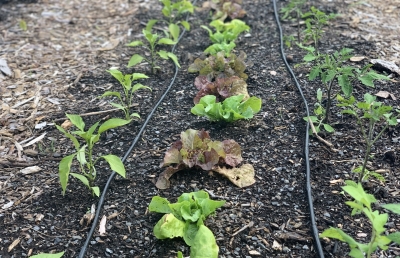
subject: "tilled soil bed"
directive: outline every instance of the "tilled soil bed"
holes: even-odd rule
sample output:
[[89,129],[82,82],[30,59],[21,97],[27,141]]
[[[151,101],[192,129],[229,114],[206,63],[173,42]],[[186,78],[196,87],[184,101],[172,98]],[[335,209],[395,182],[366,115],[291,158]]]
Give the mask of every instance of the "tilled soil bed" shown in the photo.
[[[207,32],[199,27],[209,22],[209,10],[199,10],[189,17],[192,29],[184,35],[175,52],[182,65],[171,89],[154,114],[126,161],[127,178],[116,177],[108,191],[102,214],[108,216],[104,237],[95,231],[85,257],[176,257],[177,251],[182,251],[185,257],[189,255],[189,248],[182,239],[158,240],[153,235],[153,228],[162,215],[149,213],[148,206],[152,197],[158,195],[174,201],[183,193],[206,189],[214,200],[227,200],[226,204],[204,222],[213,231],[220,249],[219,257],[316,257],[305,188],[306,182],[304,159],[305,107],[296,87],[284,65],[279,52],[279,36],[271,1],[245,1],[243,7],[248,12],[244,20],[251,28],[250,33],[240,36],[234,53],[246,52],[249,65],[247,82],[249,94],[261,98],[263,102],[262,109],[253,119],[230,124],[210,122],[190,114],[196,90],[193,83],[196,75],[187,73],[188,67],[209,44]],[[1,180],[5,182],[0,190],[7,198],[1,202],[2,206],[12,199],[15,204],[10,208],[1,210],[0,257],[26,257],[29,253],[65,251],[64,257],[77,257],[91,225],[80,225],[80,220],[97,201],[76,179],[70,181],[66,195],[62,197],[58,177],[58,164],[62,157],[72,151],[72,145],[52,126],[32,132],[36,135],[47,132],[40,149],[33,148],[37,153],[29,161],[29,165],[39,165],[43,170],[39,173],[24,175],[10,165],[1,167]],[[334,109],[336,133],[323,135],[325,139],[332,142],[339,151],[335,153],[313,137],[309,143],[314,207],[319,233],[328,227],[341,225],[346,232],[354,235],[360,241],[369,241],[370,226],[364,217],[350,217],[351,210],[344,203],[345,197],[340,193],[344,180],[352,178],[351,168],[360,164],[365,149],[353,118],[340,115],[340,109]],[[161,72],[152,76],[144,65],[134,69],[124,68],[135,49],[119,46],[109,52],[115,53],[103,59],[104,51],[94,60],[99,63],[94,71],[84,71],[79,80],[72,76],[71,81],[75,81],[58,97],[72,99],[57,112],[49,115],[44,120],[60,124],[65,120],[64,113],[80,114],[108,109],[107,99],[96,99],[107,89],[120,87],[112,77],[103,71],[113,66],[120,66],[125,73],[144,72],[151,77],[141,83],[152,88],[152,92],[140,91],[135,99],[137,103],[134,109],[143,117],[125,127],[112,130],[103,137],[97,148],[99,154],[112,153],[121,157],[125,154],[153,106],[168,87],[174,75],[174,67],[168,62],[163,62]],[[182,132],[190,128],[208,131],[213,140],[233,139],[241,145],[244,162],[254,165],[256,183],[246,188],[239,188],[220,175],[193,169],[179,172],[171,178],[171,188],[164,190],[157,189],[154,182],[163,170],[160,166],[166,151]],[[398,152],[399,125],[387,131],[375,146],[370,167],[384,170],[385,184],[371,180],[366,189],[376,197],[380,203],[399,203],[398,192],[399,162],[397,158],[388,154]],[[364,55],[369,59],[377,57],[372,43],[342,36],[343,24],[340,19],[333,21],[320,45],[321,51],[334,51],[344,47],[353,48],[356,55]],[[320,86],[317,81],[309,82],[306,78],[309,68],[303,66],[294,70],[312,110],[317,90]],[[127,22],[132,23],[131,39],[140,35],[143,22],[158,17],[160,6],[149,9],[140,8],[139,13]],[[391,81],[377,82],[375,88],[355,87],[357,99],[365,93],[386,90],[399,97],[398,76]],[[346,245],[321,239],[326,257],[345,257],[349,250]],[[83,117],[87,125],[112,117],[122,116],[119,112],[95,114]],[[98,169],[97,183],[102,191],[110,173],[104,163]],[[300,63],[305,53],[296,47],[286,50],[292,64]],[[336,5],[321,3],[314,5],[326,12],[337,12],[346,6],[341,2]],[[389,215],[388,232],[396,231],[400,226],[398,217]],[[390,247],[389,251],[377,253],[377,257],[394,257],[400,253],[396,247]],[[284,34],[295,34],[296,27],[291,23],[283,23]],[[383,99],[385,103],[398,108],[399,101]],[[10,250],[6,250],[17,240],[16,245]]]

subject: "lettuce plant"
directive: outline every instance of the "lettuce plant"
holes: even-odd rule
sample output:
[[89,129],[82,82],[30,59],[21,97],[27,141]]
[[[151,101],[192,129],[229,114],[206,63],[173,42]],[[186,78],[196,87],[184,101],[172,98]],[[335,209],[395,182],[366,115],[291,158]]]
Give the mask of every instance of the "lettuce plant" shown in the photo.
[[[65,157],[61,161],[59,165],[59,176],[62,189],[62,193],[64,196],[67,187],[70,175],[76,178],[89,188],[93,195],[100,196],[100,191],[98,186],[94,186],[94,182],[96,177],[96,170],[95,165],[100,159],[104,159],[109,165],[111,169],[123,177],[125,177],[126,172],[123,164],[119,157],[111,154],[101,156],[97,158],[94,157],[94,146],[100,139],[101,134],[107,130],[128,124],[131,121],[117,118],[109,119],[99,126],[99,121],[93,125],[85,132],[85,124],[79,115],[67,114],[66,115],[74,126],[79,130],[76,131],[68,132],[60,126],[56,125],[56,128],[72,141],[75,148],[76,152]],[[74,159],[78,160],[78,169],[80,173],[75,173],[71,172],[71,167]],[[85,144],[81,145],[76,137],[77,135],[84,140]],[[98,127],[97,134],[95,132]]]
[[[348,99],[343,98],[340,94],[337,98],[339,103],[338,106],[347,108],[341,113],[353,115],[357,120],[357,123],[361,132],[366,145],[364,160],[362,165],[352,171],[356,173],[360,173],[359,181],[367,180],[371,175],[382,181],[385,179],[379,174],[366,169],[366,165],[370,155],[372,147],[375,143],[382,135],[385,130],[390,126],[397,126],[397,116],[395,116],[391,113],[392,107],[376,101],[376,97],[368,93],[364,94],[364,101],[357,102],[353,96]],[[375,130],[380,124],[384,124],[377,133]]]
[[149,211],[151,212],[166,213],[155,226],[153,231],[156,238],[161,239],[180,237],[182,237],[187,245],[190,246],[190,258],[197,258],[205,257],[210,258],[217,258],[219,250],[214,236],[210,229],[204,225],[204,222],[208,216],[224,205],[226,201],[215,201],[210,199],[208,193],[202,190],[196,192],[184,193],[179,197],[177,203],[171,203],[166,199],[159,196],[154,196],[149,205]]
[[224,52],[219,52],[215,54],[217,55],[207,57],[203,60],[198,58],[189,66],[188,71],[190,73],[199,73],[199,75],[205,75],[210,82],[217,78],[222,78],[226,77],[237,76],[245,81],[248,77],[247,74],[243,72],[246,70],[246,66],[245,60],[247,56],[242,50],[239,55],[239,57],[232,53],[229,57],[225,58]]
[[236,44],[233,42],[238,38],[239,34],[245,31],[249,31],[250,27],[244,22],[237,19],[231,21],[226,23],[220,20],[213,20],[209,25],[215,28],[216,32],[214,32],[206,26],[200,26],[207,30],[209,34],[210,39],[213,44],[207,48],[204,52],[209,54],[214,55],[223,50],[226,56],[229,56],[231,51],[235,48]]
[[223,21],[228,17],[231,19],[242,18],[246,15],[246,11],[241,6],[243,2],[242,0],[211,0],[210,3],[211,8],[215,11],[212,17],[212,21],[218,19],[222,21]]
[[245,81],[236,76],[229,77],[225,78],[218,78],[213,82],[209,81],[206,76],[198,76],[195,80],[195,87],[199,90],[194,99],[195,104],[199,103],[201,98],[207,95],[216,95],[217,101],[221,101],[231,96],[238,95],[243,95],[245,100],[249,99],[249,95],[247,89],[247,85]]
[[146,41],[137,40],[131,42],[126,46],[135,47],[141,46],[150,52],[150,57],[146,58],[138,54],[134,54],[130,59],[128,63],[128,67],[134,66],[144,61],[150,64],[152,73],[156,73],[157,69],[161,68],[157,65],[159,58],[166,59],[170,59],[179,67],[180,67],[178,59],[174,53],[163,50],[156,51],[157,46],[162,45],[175,45],[177,42],[169,38],[165,37],[159,39],[159,35],[151,32],[153,27],[157,20],[150,20],[147,25],[146,28],[142,30],[143,35]]
[[251,97],[244,101],[243,102],[244,95],[238,95],[227,98],[222,102],[216,102],[216,96],[212,95],[206,95],[200,99],[199,103],[194,106],[191,110],[192,113],[199,116],[206,116],[209,120],[214,121],[218,121],[233,122],[242,119],[248,119],[253,118],[254,114],[259,112],[261,108],[261,99],[256,97]]
[[112,69],[107,71],[116,79],[119,81],[123,89],[124,97],[119,92],[113,91],[107,91],[100,97],[113,96],[117,97],[120,103],[116,103],[112,102],[110,104],[115,107],[123,111],[125,116],[125,119],[128,120],[132,119],[134,117],[140,118],[140,115],[137,113],[130,113],[130,108],[132,104],[133,97],[135,92],[140,89],[147,89],[151,90],[152,89],[139,83],[132,86],[132,82],[139,79],[150,78],[144,74],[140,73],[134,73],[130,75],[128,74],[125,75],[117,69]]
[[177,43],[180,33],[180,29],[179,24],[181,24],[186,30],[190,30],[190,24],[186,20],[182,20],[176,21],[178,18],[182,17],[183,14],[188,13],[193,13],[194,8],[191,2],[186,0],[177,1],[165,0],[160,0],[163,5],[162,13],[166,19],[165,21],[168,25],[168,31],[165,33],[170,37]]
[[[199,168],[206,171],[214,171],[227,177],[233,183],[240,187],[248,186],[254,183],[254,169],[251,165],[247,164],[237,167],[242,162],[241,149],[239,144],[233,140],[215,141],[211,140],[208,132],[203,130],[199,131],[197,130],[189,129],[181,133],[181,139],[173,143],[166,153],[163,161],[160,166],[163,167],[168,166],[159,176],[156,185],[159,189],[167,189],[170,185],[169,178],[178,171],[190,168]],[[225,168],[226,165],[232,168]]]
[[[348,180],[346,182],[346,186],[342,187],[345,193],[349,194],[355,201],[347,201],[346,204],[352,208],[353,208],[352,215],[363,213],[367,217],[371,224],[372,231],[370,235],[370,242],[365,244],[357,241],[341,229],[332,227],[324,231],[320,236],[322,238],[326,237],[336,239],[349,244],[350,250],[349,256],[356,258],[364,258],[366,253],[367,258],[371,258],[371,254],[376,251],[378,247],[382,250],[387,250],[389,245],[392,241],[400,245],[400,233],[396,232],[385,235],[385,228],[384,227],[388,220],[388,214],[384,213],[380,214],[377,210],[374,211],[371,206],[377,201],[373,195],[365,192],[361,183],[356,184],[355,182]],[[400,214],[400,204],[387,204],[381,206],[397,214]]]

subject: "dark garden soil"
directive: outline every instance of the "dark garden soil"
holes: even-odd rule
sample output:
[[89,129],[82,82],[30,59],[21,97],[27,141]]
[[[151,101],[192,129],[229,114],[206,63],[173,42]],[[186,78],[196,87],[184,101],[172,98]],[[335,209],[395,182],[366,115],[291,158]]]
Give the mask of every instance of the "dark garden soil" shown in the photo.
[[[196,11],[189,19],[193,30],[186,33],[175,51],[182,66],[171,90],[156,111],[126,162],[127,178],[116,177],[109,190],[102,214],[108,216],[105,236],[100,236],[97,229],[91,241],[85,257],[175,257],[178,250],[189,257],[189,249],[181,239],[157,240],[151,231],[162,215],[149,213],[147,208],[152,197],[158,195],[173,201],[184,192],[207,190],[213,199],[225,199],[227,203],[204,222],[215,234],[221,257],[316,257],[305,188],[304,142],[305,132],[305,107],[297,89],[286,69],[279,53],[279,36],[274,18],[273,7],[269,0],[243,1],[247,15],[244,20],[251,28],[250,33],[241,36],[237,43],[236,53],[244,51],[251,66],[246,70],[249,94],[261,98],[263,102],[262,110],[251,120],[225,124],[209,122],[190,113],[196,91],[193,84],[196,74],[187,74],[187,68],[209,44],[206,31],[199,26],[209,22],[209,10]],[[15,191],[15,195],[7,195],[8,200],[18,200],[10,209],[0,209],[0,257],[25,257],[32,253],[65,251],[64,257],[77,257],[91,225],[80,225],[81,218],[99,198],[92,198],[81,183],[71,178],[66,195],[62,197],[58,177],[58,164],[61,158],[72,151],[72,145],[53,127],[48,127],[36,133],[48,132],[30,164],[41,166],[42,172],[28,175],[13,174],[12,184],[7,182],[12,166],[0,166],[1,176],[0,194]],[[365,147],[354,118],[340,115],[340,109],[333,108],[335,133],[320,136],[333,143],[337,153],[311,136],[310,149],[311,181],[316,219],[319,232],[331,226],[340,227],[359,241],[370,241],[370,225],[363,216],[350,217],[351,210],[343,203],[347,200],[340,192],[345,180],[354,178],[351,169],[361,164]],[[165,152],[181,133],[190,128],[208,130],[211,138],[216,140],[233,139],[241,145],[244,162],[254,165],[257,183],[245,188],[238,188],[222,176],[198,170],[181,171],[171,178],[171,188],[164,190],[156,189],[154,182],[163,169],[159,167]],[[174,67],[168,62],[163,62],[161,72],[152,76],[145,65],[136,69],[120,68],[125,72],[143,72],[151,76],[141,83],[152,88],[152,92],[140,91],[135,99],[138,104],[133,109],[143,117],[127,126],[107,133],[96,147],[99,154],[111,153],[123,157],[153,106],[164,92],[173,77]],[[63,95],[72,100],[45,120],[59,124],[65,120],[64,113],[81,114],[109,109],[108,99],[96,99],[108,88],[119,89],[119,85],[108,73],[100,72],[110,68],[110,62],[105,62],[102,53],[95,59],[98,69],[85,71],[78,82],[70,86]],[[380,203],[399,203],[399,160],[396,156],[399,150],[399,125],[386,131],[374,147],[369,168],[381,171],[387,182],[381,183],[372,179],[365,186],[368,192],[373,193]],[[341,35],[347,26],[340,18],[332,22],[321,43],[321,52],[335,51],[343,47],[353,48],[356,55],[369,57],[357,65],[366,65],[369,59],[377,57],[373,43],[360,39],[355,40]],[[354,95],[360,100],[366,91],[375,94],[382,89],[400,97],[398,77],[394,76],[391,81],[377,82],[374,90],[357,84]],[[143,26],[139,24],[158,17],[160,8],[156,5],[152,10],[141,9],[135,17],[126,17],[126,22],[131,23],[132,36],[138,36]],[[309,67],[294,68],[312,110],[319,83],[306,80]],[[344,244],[321,239],[325,257],[345,257],[349,250]],[[121,44],[111,51],[117,54],[112,64],[123,68],[135,50]],[[83,117],[87,125],[112,117],[121,117],[120,111]],[[337,12],[346,7],[343,2],[314,4],[324,12]],[[305,53],[296,47],[285,50],[292,65],[300,63]],[[110,172],[104,164],[100,164],[96,184],[103,188]],[[375,257],[394,257],[400,254],[400,249],[393,245],[388,251],[378,251]],[[400,229],[400,219],[390,214],[387,231],[392,232]],[[284,34],[295,34],[296,28],[291,22],[283,22]],[[386,104],[399,108],[399,100],[379,99]],[[22,196],[16,189],[29,187],[37,194],[30,194],[29,190]],[[17,1],[10,1],[6,6],[15,5]],[[10,245],[17,240],[16,245],[8,251]]]

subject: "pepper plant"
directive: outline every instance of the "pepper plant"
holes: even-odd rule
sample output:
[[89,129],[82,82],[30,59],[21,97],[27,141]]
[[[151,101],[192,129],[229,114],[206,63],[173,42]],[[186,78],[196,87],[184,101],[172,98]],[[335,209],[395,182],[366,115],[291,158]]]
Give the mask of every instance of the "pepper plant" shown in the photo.
[[138,83],[132,86],[132,82],[141,79],[150,78],[144,74],[140,73],[134,73],[130,75],[128,74],[125,75],[117,69],[110,69],[112,70],[107,70],[113,77],[119,81],[123,89],[123,97],[119,92],[113,91],[107,91],[101,96],[101,98],[109,96],[113,96],[117,97],[120,103],[116,103],[112,102],[110,104],[115,107],[123,111],[125,116],[125,119],[128,120],[132,119],[134,117],[140,118],[140,115],[137,113],[130,113],[130,109],[134,95],[133,95],[137,90],[142,89],[149,89],[151,92],[151,88]]
[[[379,174],[366,169],[366,165],[371,152],[372,147],[388,127],[397,125],[397,114],[396,116],[391,113],[393,107],[385,105],[381,102],[376,101],[376,97],[368,93],[364,94],[364,101],[356,101],[353,96],[347,99],[338,94],[337,98],[338,102],[338,106],[345,107],[347,108],[341,112],[355,117],[364,141],[365,141],[366,147],[363,164],[352,171],[360,174],[359,181],[367,180],[371,175],[382,181],[385,179]],[[376,131],[379,125],[383,126]]]
[[217,30],[214,32],[206,26],[200,26],[207,30],[209,34],[210,39],[213,44],[207,48],[204,52],[209,54],[214,55],[221,51],[223,51],[228,58],[231,51],[236,47],[235,41],[240,34],[245,31],[249,31],[250,27],[243,21],[237,19],[233,19],[232,21],[224,23],[223,21],[219,20],[213,20],[209,25]]
[[[154,196],[149,205],[149,211],[151,212],[166,213],[155,226],[153,231],[156,238],[161,239],[180,237],[182,237],[187,245],[190,246],[190,258],[197,258],[205,257],[210,258],[217,258],[218,256],[219,249],[212,231],[204,225],[204,222],[208,216],[215,212],[215,210],[221,207],[225,204],[225,201],[215,201],[210,199],[208,193],[202,190],[196,192],[184,193],[179,197],[176,203],[171,203],[166,199],[159,196]],[[178,257],[182,257],[182,253],[178,251]]]
[[152,73],[156,73],[157,70],[161,68],[158,64],[159,58],[166,59],[170,59],[179,67],[180,67],[177,56],[173,53],[162,50],[157,51],[157,47],[160,45],[175,45],[177,42],[167,37],[160,38],[160,36],[156,33],[152,33],[152,29],[157,20],[150,20],[147,25],[142,31],[145,41],[138,40],[130,42],[127,46],[133,47],[137,47],[141,46],[145,49],[150,52],[150,57],[148,58],[138,54],[134,54],[130,59],[128,63],[128,67],[134,66],[144,61],[150,64]]
[[176,1],[166,0],[159,0],[162,2],[163,6],[162,12],[166,20],[164,20],[168,25],[168,31],[165,31],[168,37],[171,37],[177,43],[180,33],[180,29],[179,25],[181,24],[186,30],[190,30],[190,24],[185,20],[176,20],[181,18],[183,14],[188,13],[193,13],[194,8],[191,2],[187,0]]
[[353,82],[357,80],[367,87],[374,87],[374,80],[381,79],[386,80],[390,79],[387,76],[376,73],[374,70],[370,69],[371,65],[367,65],[360,69],[353,66],[345,65],[345,62],[352,57],[351,52],[354,50],[347,48],[343,48],[339,51],[336,51],[332,54],[321,54],[316,51],[314,47],[307,47],[300,45],[298,45],[308,52],[303,59],[306,63],[312,62],[312,67],[308,76],[309,81],[318,78],[320,78],[326,93],[326,108],[325,106],[326,113],[324,122],[329,123],[330,114],[333,96],[334,96],[333,87],[336,83],[339,85],[342,92],[346,97],[351,97],[353,90]]
[[[62,193],[64,196],[67,187],[70,175],[76,178],[89,188],[93,195],[100,196],[100,191],[98,186],[94,186],[94,182],[97,174],[95,166],[100,159],[104,159],[113,171],[124,177],[126,173],[125,168],[120,158],[111,154],[95,157],[94,146],[100,139],[101,134],[108,130],[128,124],[131,121],[117,118],[113,118],[106,121],[99,126],[99,122],[97,122],[86,131],[85,130],[85,124],[79,115],[66,114],[70,121],[78,130],[70,132],[66,131],[63,127],[56,125],[56,128],[72,141],[76,152],[65,157],[61,161],[59,165],[59,176],[62,189]],[[74,158],[76,159],[78,164],[78,170],[80,173],[71,172]],[[81,145],[77,138],[78,137],[83,138],[85,144]],[[97,134],[95,132],[97,128]]]
[[[385,235],[385,229],[384,227],[388,220],[388,213],[381,213],[377,210],[373,210],[371,206],[377,201],[373,195],[365,192],[360,181],[358,184],[353,181],[347,180],[346,185],[342,187],[345,193],[349,194],[355,201],[348,201],[345,203],[353,209],[352,215],[363,213],[368,219],[371,224],[371,228],[370,241],[367,243],[361,243],[357,241],[341,229],[332,227],[324,231],[320,236],[322,238],[326,237],[336,239],[347,243],[350,248],[349,256],[356,258],[365,258],[363,257],[371,258],[371,255],[379,248],[382,250],[387,250],[389,245],[392,241],[400,245],[400,232],[396,232]],[[397,214],[400,214],[400,204],[387,204],[381,206]]]

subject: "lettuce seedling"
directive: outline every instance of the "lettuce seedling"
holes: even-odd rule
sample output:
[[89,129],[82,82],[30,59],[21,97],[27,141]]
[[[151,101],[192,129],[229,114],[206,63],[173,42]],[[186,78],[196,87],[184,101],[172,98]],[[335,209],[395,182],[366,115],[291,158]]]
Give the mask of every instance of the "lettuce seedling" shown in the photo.
[[120,93],[115,91],[106,91],[100,98],[108,96],[113,96],[117,97],[120,103],[116,103],[112,102],[110,104],[115,107],[123,111],[125,116],[125,119],[128,120],[132,119],[134,117],[140,118],[140,115],[137,113],[130,113],[130,108],[132,104],[133,97],[135,92],[140,89],[149,89],[151,92],[151,88],[138,83],[132,86],[132,82],[139,79],[150,78],[144,74],[140,73],[134,73],[130,75],[128,74],[125,75],[117,69],[110,69],[112,70],[107,70],[113,77],[119,81],[123,89],[124,96],[122,97]]
[[198,104],[201,98],[207,95],[215,95],[218,102],[235,95],[243,95],[245,100],[249,99],[249,95],[247,89],[247,85],[245,81],[236,76],[229,77],[225,78],[218,78],[213,82],[209,81],[206,76],[198,76],[195,80],[195,87],[199,90],[194,99],[194,103]]
[[226,56],[230,56],[230,52],[234,49],[236,45],[234,42],[237,38],[239,34],[245,31],[249,31],[250,27],[244,22],[237,19],[232,20],[232,21],[225,23],[220,20],[213,20],[210,24],[210,26],[214,27],[216,31],[215,33],[210,29],[206,26],[200,26],[205,29],[209,32],[210,41],[214,44],[210,46],[203,52],[208,53],[215,56],[218,52],[223,51]]
[[188,73],[199,73],[199,75],[205,75],[210,82],[217,78],[222,78],[226,77],[237,76],[245,81],[249,77],[245,72],[247,64],[244,62],[247,56],[242,50],[239,55],[231,54],[230,57],[225,58],[224,52],[219,52],[215,54],[217,55],[207,57],[203,60],[199,58],[195,59],[194,63],[191,64],[188,68]]
[[219,250],[214,236],[211,230],[203,224],[208,216],[224,205],[226,201],[215,201],[210,199],[208,193],[202,190],[196,192],[184,193],[179,197],[177,203],[171,203],[165,198],[158,196],[153,197],[149,205],[149,211],[152,212],[165,213],[165,214],[154,227],[153,234],[159,239],[182,237],[187,245],[190,246],[190,258],[197,258],[205,257],[210,258],[217,258]]
[[[361,133],[366,145],[364,160],[362,165],[352,171],[356,173],[360,173],[359,181],[367,180],[371,176],[375,176],[379,181],[384,181],[384,178],[379,174],[373,171],[370,171],[366,169],[367,162],[370,156],[372,147],[375,143],[382,135],[385,130],[390,126],[396,126],[398,122],[397,121],[398,116],[395,116],[391,113],[392,107],[376,101],[376,97],[368,93],[365,93],[363,102],[359,101],[357,102],[353,96],[347,99],[346,99],[340,95],[337,96],[338,106],[348,108],[341,112],[356,117]],[[384,125],[378,133],[375,130],[379,124]]]
[[[169,178],[178,171],[190,168],[200,168],[206,171],[214,171],[227,177],[231,182],[240,187],[248,186],[254,183],[254,168],[248,164],[236,168],[242,161],[241,150],[240,145],[233,140],[215,141],[211,140],[208,132],[203,130],[199,131],[197,130],[189,129],[181,133],[181,139],[173,143],[166,153],[163,161],[160,166],[163,167],[168,166],[159,176],[156,185],[159,189],[167,189],[170,185]],[[233,168],[224,168],[225,165]]]
[[215,11],[212,17],[212,20],[220,19],[219,20],[223,21],[228,17],[231,19],[242,18],[246,15],[246,11],[241,6],[243,2],[242,0],[211,0],[210,3],[210,7]]
[[[380,214],[378,210],[374,211],[371,206],[377,201],[373,195],[365,192],[361,183],[356,184],[355,182],[346,179],[346,186],[342,187],[345,193],[349,194],[355,201],[348,201],[345,203],[353,209],[352,215],[363,213],[370,221],[372,230],[370,238],[370,242],[366,244],[358,242],[353,238],[341,229],[332,227],[324,231],[320,236],[322,238],[326,237],[336,239],[340,241],[348,243],[350,248],[349,256],[356,258],[364,258],[366,253],[367,258],[371,258],[371,254],[375,252],[378,247],[382,250],[387,250],[389,245],[392,241],[400,245],[400,233],[396,232],[385,235],[385,228],[384,227],[388,220],[388,214],[384,213]],[[400,214],[400,204],[387,204],[381,206],[397,214]]]
[[[100,196],[100,191],[98,186],[94,186],[94,181],[96,177],[96,170],[95,165],[100,159],[104,159],[109,165],[111,169],[123,177],[125,177],[126,172],[123,164],[120,158],[111,154],[101,156],[97,158],[94,157],[94,146],[100,139],[101,134],[107,130],[128,124],[131,121],[117,118],[109,119],[99,126],[99,121],[93,125],[85,132],[85,124],[79,115],[66,114],[71,123],[78,129],[77,131],[67,132],[63,127],[56,125],[56,128],[72,141],[75,148],[76,152],[65,157],[61,161],[59,165],[59,176],[62,189],[62,193],[64,196],[67,187],[70,175],[76,178],[89,188],[93,195]],[[72,163],[75,158],[78,161],[80,174],[71,172]],[[76,137],[77,135],[84,140],[85,144],[82,146]],[[93,133],[97,130],[98,127],[97,133]]]
[[150,51],[150,58],[146,58],[138,54],[134,54],[130,59],[128,63],[128,67],[134,66],[140,63],[144,60],[151,65],[151,70],[154,75],[157,69],[161,68],[157,65],[159,58],[166,59],[170,59],[174,62],[176,66],[180,67],[177,56],[171,52],[169,52],[162,50],[157,51],[156,49],[158,45],[175,45],[177,42],[169,38],[164,37],[159,39],[159,35],[151,32],[153,27],[157,20],[150,20],[147,25],[145,29],[141,30],[146,40],[145,43],[140,40],[130,42],[127,46],[134,47],[142,46],[148,51]]
[[183,14],[188,13],[193,13],[194,8],[191,2],[186,0],[176,1],[172,2],[171,0],[159,0],[162,2],[163,6],[162,12],[164,16],[168,20],[164,20],[168,25],[168,31],[165,31],[168,37],[171,37],[177,43],[180,33],[180,29],[179,24],[181,24],[186,30],[190,30],[190,24],[186,20],[182,20],[176,21],[177,19],[181,18]]
[[244,95],[238,95],[227,98],[222,102],[216,102],[216,96],[212,95],[206,95],[200,99],[199,103],[194,106],[191,110],[192,113],[199,116],[206,116],[209,120],[214,121],[218,121],[233,122],[242,119],[252,119],[254,114],[259,112],[261,108],[261,99],[256,97],[251,97],[244,101],[243,102]]

